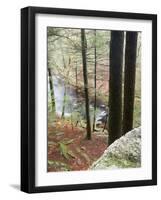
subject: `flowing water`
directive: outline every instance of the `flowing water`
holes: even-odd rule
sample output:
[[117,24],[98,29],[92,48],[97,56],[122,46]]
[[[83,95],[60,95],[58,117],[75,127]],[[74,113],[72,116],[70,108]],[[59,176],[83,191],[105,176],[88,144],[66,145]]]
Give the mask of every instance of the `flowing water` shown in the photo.
[[[62,115],[64,102],[65,102],[64,111],[64,115],[65,117],[69,117],[74,113],[79,113],[84,120],[85,118],[85,101],[84,97],[77,93],[75,87],[65,83],[60,77],[54,76],[53,77],[54,94],[55,102],[55,107],[56,113],[59,117],[60,116]],[[105,107],[105,105],[98,105],[96,111],[96,122],[101,121],[99,122],[104,122],[105,119],[107,114],[107,110]],[[92,103],[90,105],[90,111],[91,121],[93,118],[93,111],[94,109]],[[48,91],[50,91],[50,88],[48,83]],[[50,99],[50,94],[49,97]]]

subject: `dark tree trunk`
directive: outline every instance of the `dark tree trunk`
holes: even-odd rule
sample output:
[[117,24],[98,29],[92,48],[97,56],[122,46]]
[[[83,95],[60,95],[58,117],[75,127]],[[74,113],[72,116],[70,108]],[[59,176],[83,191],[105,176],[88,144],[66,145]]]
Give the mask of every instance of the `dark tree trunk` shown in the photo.
[[52,79],[52,75],[51,70],[52,69],[48,68],[49,80],[50,90],[52,105],[52,111],[55,111],[55,104],[54,93],[54,89]]
[[134,104],[135,86],[135,82],[136,64],[136,60],[137,42],[137,32],[127,32],[126,35],[126,39],[125,58],[125,71],[124,90],[124,102],[123,121],[123,134],[124,134],[129,131],[133,128],[133,116]]
[[123,50],[124,32],[122,31],[111,31],[111,35],[110,52],[110,71],[109,90],[109,144],[113,143],[115,140],[121,136],[121,132],[122,112],[122,72],[123,54]]
[[[62,113],[61,117],[63,120],[65,112],[66,96],[66,79],[64,82],[64,93],[63,100]],[[64,55],[62,46],[60,45],[62,53],[62,59],[64,67],[64,71],[66,69],[66,65]],[[67,74],[68,76],[68,73]]]
[[76,88],[77,90],[78,82],[78,77],[77,66],[77,62],[76,65],[75,71],[76,79]]
[[106,115],[106,117],[103,129],[102,130],[103,133],[106,128],[107,130],[107,127],[108,115]]
[[89,104],[88,89],[88,80],[87,71],[86,56],[86,50],[87,46],[85,34],[85,30],[83,29],[81,29],[81,40],[82,50],[82,54],[83,70],[84,83],[85,99],[86,112],[87,128],[87,139],[91,139],[91,131],[90,116]]
[[95,34],[94,37],[95,37],[94,52],[94,60],[95,58],[94,63],[94,110],[93,125],[93,131],[95,131],[95,127],[96,115],[96,85],[97,87],[96,82],[96,71],[97,59],[96,44],[96,29],[94,33]]
[[65,112],[66,96],[66,85],[64,85],[64,95],[63,100],[62,113],[61,117],[63,120]]
[[78,95],[78,75],[77,62],[76,63],[75,70],[75,74],[76,84],[75,82],[76,86],[76,95]]

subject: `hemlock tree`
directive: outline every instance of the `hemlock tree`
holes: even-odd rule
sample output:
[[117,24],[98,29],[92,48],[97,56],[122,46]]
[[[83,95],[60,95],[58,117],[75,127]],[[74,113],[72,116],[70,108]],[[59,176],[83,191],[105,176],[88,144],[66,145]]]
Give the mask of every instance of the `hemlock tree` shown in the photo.
[[[64,81],[64,96],[63,96],[62,114],[61,114],[61,118],[63,119],[64,118],[64,114],[65,114],[65,105],[66,105],[66,80]],[[63,61],[64,72],[66,70],[66,63],[65,63],[64,53],[63,53],[62,47],[61,47],[61,51],[62,51],[62,61]],[[60,45],[61,46],[61,45]]]
[[76,84],[75,82],[76,87],[76,91],[77,93],[78,81],[78,73],[77,66],[77,62],[74,64],[76,65],[75,68],[75,80]]
[[122,114],[122,72],[123,54],[123,50],[124,32],[122,31],[111,31],[111,35],[110,52],[110,71],[109,90],[109,144],[113,143],[115,140],[121,136],[121,132]]
[[51,68],[48,67],[48,71],[49,81],[50,90],[51,98],[51,103],[52,111],[55,111],[55,105],[54,92],[54,88],[52,80],[52,77]]
[[96,81],[96,68],[97,62],[97,58],[96,54],[97,56],[96,45],[96,29],[94,32],[94,110],[93,125],[93,131],[95,131],[95,127],[96,115],[96,86],[97,88]]
[[136,60],[137,42],[137,32],[126,32],[126,38],[125,57],[125,69],[124,88],[124,102],[123,121],[123,134],[124,134],[129,131],[133,128],[133,119],[134,103],[135,87],[135,83],[136,65]]
[[83,71],[84,84],[85,100],[86,115],[87,127],[87,139],[91,139],[91,131],[90,116],[89,104],[88,89],[88,82],[87,71],[86,56],[87,43],[85,35],[85,30],[83,29],[81,29],[81,39],[82,51],[82,55]]

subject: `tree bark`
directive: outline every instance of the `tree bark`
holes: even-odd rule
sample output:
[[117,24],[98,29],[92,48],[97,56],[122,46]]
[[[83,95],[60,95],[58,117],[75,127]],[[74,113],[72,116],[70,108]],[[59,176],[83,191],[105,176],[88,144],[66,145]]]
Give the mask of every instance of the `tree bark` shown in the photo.
[[51,69],[49,67],[48,69],[49,79],[50,91],[51,95],[51,99],[52,103],[51,102],[52,107],[52,111],[55,111],[55,104],[54,93],[54,89],[52,79]]
[[75,69],[76,81],[76,88],[77,90],[78,82],[78,77],[77,66],[77,62],[76,65]]
[[64,95],[63,100],[62,113],[61,117],[63,120],[65,112],[66,98],[66,85],[64,83]]
[[133,127],[133,119],[134,103],[135,87],[135,83],[136,65],[136,60],[137,42],[137,32],[127,32],[126,35],[126,39],[125,58],[125,70],[124,89],[124,102],[123,121],[123,131],[122,133],[124,134],[131,130]]
[[[67,80],[64,80],[64,93],[63,100],[62,113],[61,117],[63,120],[65,112],[66,100],[66,86]],[[60,42],[60,46],[62,53],[62,58],[64,69],[65,70],[66,70],[66,66],[67,68],[65,60],[64,55],[63,49],[61,44]],[[69,69],[68,69],[66,77],[68,77],[69,73]]]
[[109,144],[113,143],[115,140],[121,136],[121,132],[122,114],[122,72],[123,54],[123,50],[124,32],[122,31],[111,31],[111,35],[110,52],[110,71],[109,90]]
[[95,127],[96,115],[96,85],[97,87],[96,82],[96,72],[97,58],[96,43],[96,31],[95,29],[94,35],[95,39],[94,50],[94,110],[93,125],[93,131],[95,131]]
[[87,44],[85,34],[85,30],[83,29],[81,29],[81,40],[82,50],[82,54],[83,70],[84,86],[85,96],[85,100],[86,114],[87,128],[86,126],[87,132],[87,139],[91,139],[91,131],[90,116],[89,104],[88,89],[88,82],[87,71],[86,56],[86,52]]

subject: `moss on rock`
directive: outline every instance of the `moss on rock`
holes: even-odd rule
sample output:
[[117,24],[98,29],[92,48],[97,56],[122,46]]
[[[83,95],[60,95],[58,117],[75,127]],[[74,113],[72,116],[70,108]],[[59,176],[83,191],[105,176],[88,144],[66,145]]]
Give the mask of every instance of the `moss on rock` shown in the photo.
[[93,164],[90,168],[91,169],[100,169],[119,168],[133,168],[140,167],[141,165],[141,128],[139,127],[140,128],[136,128],[129,132],[125,135],[120,138],[110,145],[101,157],[95,162]]

